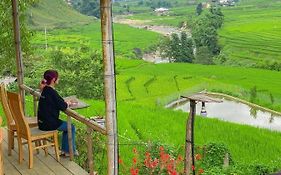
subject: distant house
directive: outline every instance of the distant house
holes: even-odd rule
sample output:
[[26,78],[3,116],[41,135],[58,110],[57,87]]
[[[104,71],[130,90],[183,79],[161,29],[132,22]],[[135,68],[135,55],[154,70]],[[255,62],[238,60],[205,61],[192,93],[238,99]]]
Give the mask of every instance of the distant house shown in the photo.
[[164,8],[160,7],[162,8],[157,8],[153,11],[156,12],[157,14],[164,15],[162,14],[166,14],[170,11],[169,10],[168,8]]
[[210,8],[211,6],[211,4],[207,2],[203,2],[202,4],[202,8]]
[[70,0],[65,0],[68,5],[71,6],[72,6],[72,1]]
[[235,4],[235,0],[219,0],[219,4],[222,6],[234,6]]

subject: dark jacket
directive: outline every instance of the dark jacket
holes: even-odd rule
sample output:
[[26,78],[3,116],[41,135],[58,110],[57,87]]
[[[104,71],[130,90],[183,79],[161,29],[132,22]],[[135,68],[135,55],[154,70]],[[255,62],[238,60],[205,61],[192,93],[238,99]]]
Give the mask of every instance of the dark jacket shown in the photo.
[[39,100],[38,111],[38,125],[40,130],[48,131],[49,130],[55,130],[62,124],[62,120],[59,119],[59,117],[60,111],[64,111],[66,110],[68,105],[67,104],[63,99],[57,92],[56,90],[49,86],[45,86],[42,91],[41,96]]

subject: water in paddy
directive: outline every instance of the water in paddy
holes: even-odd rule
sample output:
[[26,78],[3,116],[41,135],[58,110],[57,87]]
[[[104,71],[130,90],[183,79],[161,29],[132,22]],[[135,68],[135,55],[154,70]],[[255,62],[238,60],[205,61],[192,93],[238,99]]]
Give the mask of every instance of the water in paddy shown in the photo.
[[[207,115],[206,117],[211,118],[216,118],[227,121],[236,123],[249,125],[261,128],[266,128],[272,130],[281,131],[281,116],[276,115],[269,112],[266,112],[256,108],[254,108],[243,103],[229,100],[225,99],[224,98],[222,103],[206,103],[206,107]],[[187,102],[179,105],[174,108],[177,110],[182,110],[186,112],[190,110],[190,106],[189,102]],[[198,103],[196,109],[196,114],[199,115],[202,107],[202,103]]]

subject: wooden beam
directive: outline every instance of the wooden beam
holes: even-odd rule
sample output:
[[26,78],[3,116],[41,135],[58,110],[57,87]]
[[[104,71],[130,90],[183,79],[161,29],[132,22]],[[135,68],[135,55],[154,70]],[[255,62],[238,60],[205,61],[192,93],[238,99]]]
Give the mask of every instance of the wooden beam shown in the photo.
[[[72,117],[73,118],[84,124],[88,126],[94,130],[99,132],[104,135],[106,135],[106,129],[102,126],[96,122],[81,115],[74,111],[69,108],[67,108],[66,111],[64,111],[65,114]],[[40,93],[25,85],[21,85],[20,88],[21,88],[28,92],[34,96],[40,98],[41,94]]]
[[22,85],[23,85],[23,80],[24,76],[22,55],[21,46],[20,30],[19,17],[18,5],[17,0],[11,0],[12,4],[13,23],[14,36],[15,44],[16,56],[17,74],[17,81],[19,88],[20,93],[22,101],[22,104],[24,112],[25,112],[25,95],[24,90],[19,87]]
[[186,129],[185,154],[185,173],[186,175],[190,175],[192,170],[193,175],[195,175],[194,166],[194,123],[196,111],[196,101],[194,100],[190,100],[190,111],[188,121],[187,119]]
[[106,111],[106,119],[107,141],[107,145],[108,171],[108,175],[118,175],[118,144],[117,129],[116,94],[116,87],[115,66],[114,43],[112,25],[112,0],[100,0],[101,19],[102,41],[103,54],[104,72],[104,78]]

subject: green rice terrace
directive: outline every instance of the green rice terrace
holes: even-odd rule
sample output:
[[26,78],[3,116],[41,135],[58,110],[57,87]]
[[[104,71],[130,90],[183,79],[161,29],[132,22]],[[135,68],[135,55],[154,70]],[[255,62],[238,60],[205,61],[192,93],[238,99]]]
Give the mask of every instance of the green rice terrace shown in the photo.
[[[217,29],[217,39],[220,51],[217,55],[212,55],[213,64],[204,65],[196,61],[198,57],[194,58],[194,62],[175,62],[163,64],[156,64],[142,60],[145,54],[155,54],[163,39],[163,35],[146,29],[142,26],[171,26],[177,28],[184,28],[181,24],[186,22],[186,32],[192,34],[191,28],[196,17],[196,8],[199,3],[204,1],[165,0],[169,5],[169,15],[157,15],[148,4],[148,0],[130,0],[113,2],[114,18],[118,18],[141,22],[140,28],[129,24],[114,23],[114,31],[116,67],[116,83],[119,150],[119,174],[172,174],[167,170],[161,169],[159,161],[163,161],[161,155],[167,155],[174,163],[177,174],[183,174],[183,164],[186,124],[188,113],[165,106],[179,99],[181,95],[188,96],[202,91],[222,93],[277,112],[281,112],[281,19],[281,0],[242,0],[236,1],[235,6],[224,6],[220,7],[224,17],[223,25]],[[34,32],[30,39],[31,56],[24,60],[27,74],[25,80],[29,86],[36,88],[45,69],[50,68],[58,69],[60,76],[60,84],[57,89],[64,95],[76,94],[91,107],[77,110],[82,115],[88,117],[105,115],[102,83],[101,38],[100,20],[95,17],[91,17],[81,14],[63,1],[50,1],[42,0],[28,9],[26,23]],[[281,170],[281,132],[197,115],[195,121],[195,162],[196,174],[204,174],[208,175],[223,174],[253,175],[260,174],[272,174]],[[106,174],[106,137],[94,133],[94,154],[95,170],[100,174]],[[77,146],[81,155],[74,159],[79,165],[86,169],[87,150],[84,138],[86,134],[83,127],[76,121],[77,131]],[[27,96],[27,108],[29,115],[33,113],[32,96]],[[15,86],[11,85],[10,89],[15,91]],[[148,167],[147,160],[153,161]],[[77,92],[85,89],[85,94]],[[0,106],[0,116],[4,115]],[[203,9],[202,15],[206,13],[207,9]],[[225,154],[229,156],[226,164]],[[137,173],[131,170],[139,169]]]

